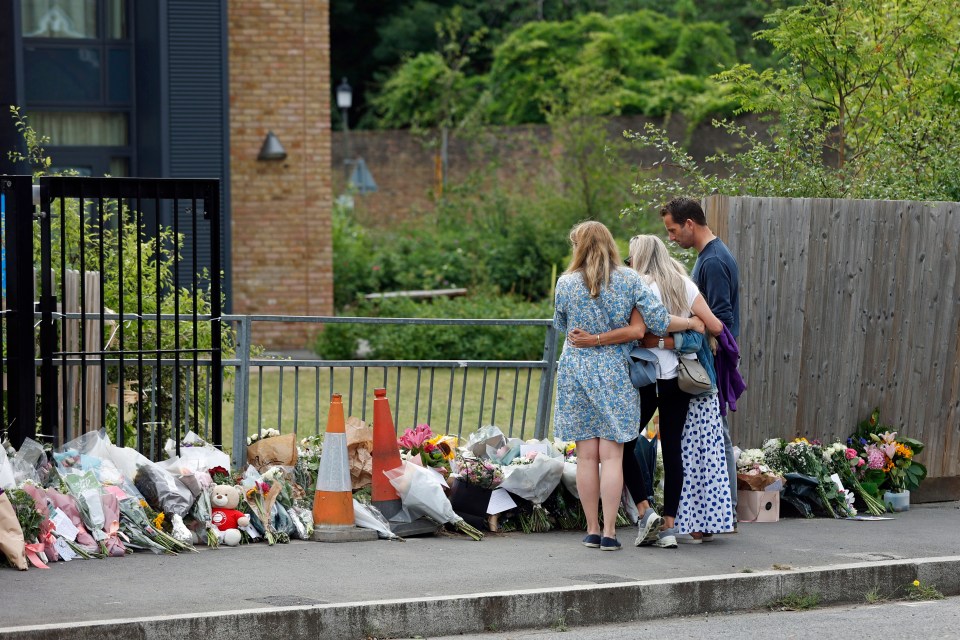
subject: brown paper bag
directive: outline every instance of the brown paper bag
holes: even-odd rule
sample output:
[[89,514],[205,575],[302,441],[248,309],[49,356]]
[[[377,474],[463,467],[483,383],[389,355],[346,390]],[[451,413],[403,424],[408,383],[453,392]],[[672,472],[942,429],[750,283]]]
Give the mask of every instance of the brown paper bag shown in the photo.
[[0,549],[12,566],[24,572],[28,567],[25,552],[25,543],[20,525],[15,511],[6,493],[0,493]]
[[779,481],[783,482],[783,478],[774,474],[761,474],[757,475],[745,474],[737,474],[737,486],[739,490],[750,491],[764,491],[768,487]]
[[345,422],[348,458],[351,473],[352,489],[355,490],[372,484],[372,463],[373,429],[357,418],[351,415]]
[[273,466],[295,466],[297,461],[297,450],[295,434],[291,433],[267,438],[256,441],[247,447],[247,461],[254,466],[261,472]]

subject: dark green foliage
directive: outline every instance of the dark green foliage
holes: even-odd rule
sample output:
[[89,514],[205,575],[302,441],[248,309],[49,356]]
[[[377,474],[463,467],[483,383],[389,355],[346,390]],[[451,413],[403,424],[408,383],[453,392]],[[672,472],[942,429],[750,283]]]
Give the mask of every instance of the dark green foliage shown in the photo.
[[[472,34],[482,29],[486,32],[482,47],[471,56],[468,75],[479,76],[488,73],[494,60],[494,50],[519,29],[529,24],[572,21],[586,14],[595,13],[611,18],[644,10],[655,12],[686,25],[699,21],[713,23],[725,29],[737,60],[761,67],[770,66],[772,46],[752,35],[765,27],[763,17],[777,9],[798,4],[799,0],[748,0],[732,3],[725,0],[532,0],[332,0],[330,9],[332,66],[332,83],[337,84],[346,75],[355,90],[354,108],[350,117],[362,127],[372,126],[375,121],[367,107],[367,94],[376,91],[393,70],[405,60],[438,49],[434,25],[448,19],[455,9],[462,14],[463,34]],[[688,38],[682,32],[653,29],[648,26],[627,34],[624,46],[662,58],[668,57],[678,39]],[[709,66],[718,60],[705,53],[699,56],[700,65]],[[687,61],[698,64],[696,51]]]
[[[334,324],[326,326],[317,339],[316,351],[326,359],[348,359],[354,357],[360,338],[368,342],[374,359],[468,359],[539,360],[543,355],[545,327],[491,326],[454,327],[450,326]],[[367,317],[473,318],[552,318],[552,303],[548,301],[537,303],[526,302],[516,297],[491,293],[483,293],[461,298],[439,298],[430,302],[416,302],[401,297],[363,303],[350,311],[352,315]]]

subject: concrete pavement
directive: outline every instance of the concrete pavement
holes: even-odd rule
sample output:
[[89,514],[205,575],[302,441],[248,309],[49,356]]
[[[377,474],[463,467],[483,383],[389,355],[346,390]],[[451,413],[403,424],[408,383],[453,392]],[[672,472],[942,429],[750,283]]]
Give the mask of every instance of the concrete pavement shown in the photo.
[[[960,595],[960,510],[958,502],[916,506],[888,521],[786,520],[770,524],[741,524],[739,534],[719,536],[712,542],[669,550],[628,546],[612,554],[580,546],[581,532],[490,535],[479,543],[459,535],[412,538],[407,541],[330,544],[298,541],[270,548],[262,544],[171,557],[140,553],[123,558],[56,563],[49,571],[0,569],[0,639],[77,638],[206,638],[215,635],[242,638],[344,638],[422,636],[556,626],[559,620],[570,626],[759,608],[790,593],[818,592],[823,603],[859,603],[874,587],[889,593],[919,578],[949,595]],[[636,532],[623,527],[620,540],[630,546]]]

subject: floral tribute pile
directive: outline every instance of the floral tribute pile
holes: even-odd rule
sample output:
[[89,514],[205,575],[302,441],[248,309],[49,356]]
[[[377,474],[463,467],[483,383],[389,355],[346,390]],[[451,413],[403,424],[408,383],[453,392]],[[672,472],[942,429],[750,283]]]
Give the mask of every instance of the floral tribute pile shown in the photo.
[[[80,558],[120,557],[138,550],[165,554],[194,553],[198,548],[264,542],[269,545],[312,538],[312,503],[323,446],[322,434],[296,440],[271,428],[250,438],[250,445],[261,444],[258,461],[266,454],[293,464],[264,463],[233,471],[229,456],[190,431],[179,444],[167,442],[168,460],[154,463],[133,449],[113,446],[103,431],[88,433],[51,452],[28,438],[17,452],[0,447],[0,550],[9,565],[22,570]],[[370,502],[371,457],[364,446],[347,447],[359,472],[354,477],[356,525],[377,530],[381,538],[398,540],[391,527],[423,518],[479,541],[486,531],[531,533],[559,529],[583,530],[586,522],[576,489],[576,447],[572,442],[509,438],[496,426],[485,426],[463,439],[433,432],[426,423],[405,430],[397,440],[402,466],[385,472],[401,498],[402,509],[388,520]],[[915,459],[924,445],[881,424],[877,410],[844,442],[770,439],[760,447],[739,452],[738,483],[745,490],[780,490],[781,499],[803,516],[855,517],[862,510],[878,516],[886,511],[884,493],[914,490],[926,476],[926,468]],[[626,491],[617,524],[629,524],[633,505]],[[659,484],[663,469],[658,463],[653,484]],[[357,434],[366,426],[358,421]]]
[[[17,452],[0,447],[0,549],[8,564],[19,569],[44,568],[57,561],[124,556],[137,550],[167,555],[196,552],[198,544],[216,548],[224,539],[225,528],[240,530],[235,539],[241,543],[263,541],[272,544],[296,538],[309,539],[313,532],[312,491],[306,493],[296,478],[309,479],[310,456],[305,456],[303,469],[272,466],[261,471],[251,465],[242,472],[231,472],[229,457],[190,431],[180,444],[180,456],[174,455],[176,444],[169,440],[165,448],[171,457],[163,462],[153,462],[132,448],[115,447],[102,431],[87,433],[52,452],[28,438]],[[231,510],[237,512],[245,526],[219,525],[217,497],[224,486],[234,491],[237,499]]]
[[771,487],[782,488],[781,498],[802,516],[811,517],[819,515],[840,518],[856,517],[861,510],[877,516],[887,511],[883,498],[886,492],[898,493],[916,488],[926,476],[926,468],[913,457],[923,449],[923,444],[917,440],[900,435],[890,427],[881,425],[878,410],[874,410],[870,417],[859,424],[855,432],[843,442],[824,443],[802,437],[789,441],[777,438],[767,440],[760,449],[747,449],[740,452],[737,464],[739,488],[761,490]]

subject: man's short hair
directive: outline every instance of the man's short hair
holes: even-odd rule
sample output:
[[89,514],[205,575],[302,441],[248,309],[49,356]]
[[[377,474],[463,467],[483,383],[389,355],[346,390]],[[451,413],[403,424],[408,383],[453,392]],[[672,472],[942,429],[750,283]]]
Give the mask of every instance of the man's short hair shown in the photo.
[[706,218],[699,202],[695,199],[684,197],[678,197],[669,201],[661,210],[661,216],[671,215],[673,221],[679,225],[683,225],[689,219],[699,226],[707,226]]

